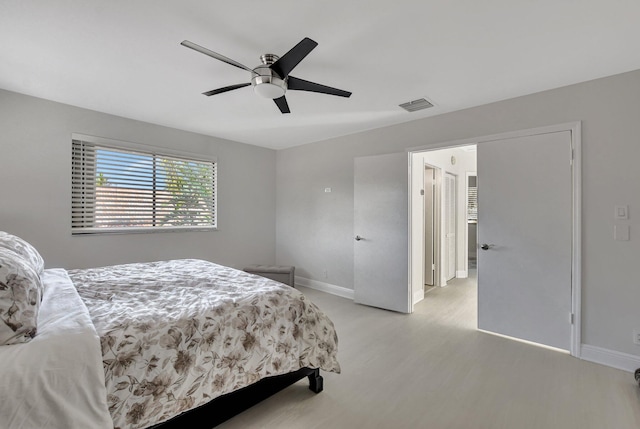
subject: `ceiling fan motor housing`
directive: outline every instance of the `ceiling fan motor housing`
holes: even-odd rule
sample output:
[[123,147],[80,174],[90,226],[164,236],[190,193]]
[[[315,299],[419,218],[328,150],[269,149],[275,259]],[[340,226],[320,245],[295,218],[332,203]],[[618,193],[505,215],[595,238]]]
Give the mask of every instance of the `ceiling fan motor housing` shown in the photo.
[[265,98],[276,99],[284,96],[287,89],[286,81],[282,79],[279,75],[270,68],[270,65],[279,59],[278,55],[270,54],[266,54],[261,56],[263,64],[253,69],[255,73],[252,77],[251,82],[255,93]]

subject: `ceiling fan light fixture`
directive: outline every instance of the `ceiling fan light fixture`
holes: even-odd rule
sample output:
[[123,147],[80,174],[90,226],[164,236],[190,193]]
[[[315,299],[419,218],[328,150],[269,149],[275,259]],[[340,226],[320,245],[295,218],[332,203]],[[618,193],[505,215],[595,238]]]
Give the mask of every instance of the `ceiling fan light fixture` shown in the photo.
[[282,97],[286,93],[286,88],[284,85],[280,85],[276,83],[270,82],[262,82],[253,84],[254,92],[262,97],[270,99],[274,99]]
[[266,65],[254,68],[254,75],[251,81],[255,93],[262,97],[270,99],[274,99],[282,97],[285,94],[287,87],[285,80],[281,79],[273,70]]

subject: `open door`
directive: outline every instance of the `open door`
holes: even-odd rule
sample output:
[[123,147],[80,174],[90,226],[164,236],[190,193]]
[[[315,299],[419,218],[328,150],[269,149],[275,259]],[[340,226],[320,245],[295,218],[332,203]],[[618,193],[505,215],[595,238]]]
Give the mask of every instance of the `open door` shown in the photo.
[[354,302],[399,312],[408,313],[412,311],[408,273],[408,184],[409,174],[407,153],[360,157],[354,159]]
[[560,131],[541,134],[483,142],[477,145],[478,213],[478,328],[566,350],[571,348],[572,278],[572,199],[571,131]]
[[444,178],[444,231],[443,235],[444,247],[444,255],[445,259],[444,268],[445,281],[449,281],[456,277],[456,259],[457,253],[456,244],[457,236],[456,232],[457,224],[456,219],[457,215],[456,208],[456,176],[450,173],[445,173]]
[[436,239],[436,225],[435,221],[436,207],[436,170],[429,166],[425,165],[424,182],[424,220],[425,218],[424,233],[425,237],[424,244],[424,284],[428,286],[435,286],[436,251],[435,247]]

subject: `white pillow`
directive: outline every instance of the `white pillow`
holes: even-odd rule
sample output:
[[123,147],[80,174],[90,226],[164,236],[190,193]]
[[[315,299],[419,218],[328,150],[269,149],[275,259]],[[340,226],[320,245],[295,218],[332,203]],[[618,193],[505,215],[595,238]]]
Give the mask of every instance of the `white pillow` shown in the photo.
[[12,250],[0,247],[0,345],[6,345],[24,343],[29,341],[37,334],[37,323],[38,313],[43,294],[43,285],[40,277],[31,266],[29,262]]
[[42,276],[45,264],[43,258],[35,248],[29,243],[23,239],[12,234],[0,230],[0,248],[6,248],[16,253],[24,258],[32,267],[39,276]]

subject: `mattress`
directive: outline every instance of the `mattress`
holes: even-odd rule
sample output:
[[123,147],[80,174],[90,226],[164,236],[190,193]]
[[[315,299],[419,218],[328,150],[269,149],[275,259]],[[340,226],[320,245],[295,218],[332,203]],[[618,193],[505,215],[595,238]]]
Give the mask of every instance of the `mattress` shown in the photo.
[[219,396],[252,384],[266,377],[288,373],[306,367],[339,373],[340,367],[337,357],[338,338],[332,321],[312,302],[299,291],[276,281],[199,259],[176,260],[127,264],[66,272],[87,309],[99,339],[108,409],[115,428],[132,429],[150,427],[206,403]]

